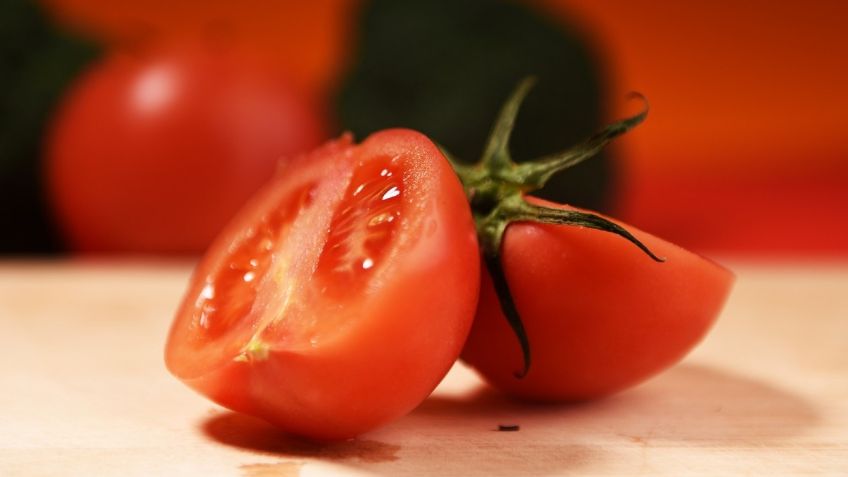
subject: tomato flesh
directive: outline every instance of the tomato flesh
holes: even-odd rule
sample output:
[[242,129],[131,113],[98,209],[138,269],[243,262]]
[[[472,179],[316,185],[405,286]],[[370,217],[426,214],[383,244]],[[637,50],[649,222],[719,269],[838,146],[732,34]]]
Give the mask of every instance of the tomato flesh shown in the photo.
[[[256,224],[247,228],[240,240],[232,244],[226,260],[215,270],[204,279],[203,286],[190,310],[192,314],[192,328],[197,331],[192,337],[196,351],[211,350],[218,354],[218,358],[227,358],[240,347],[239,338],[244,339],[244,333],[237,332],[252,329],[252,323],[238,321],[244,317],[255,319],[258,314],[253,308],[257,301],[259,280],[268,275],[273,266],[273,253],[275,244],[281,241],[292,221],[296,216],[300,207],[309,208],[310,197],[314,192],[314,185],[307,185],[282,198],[280,206],[259,217]],[[227,348],[209,347],[210,341],[224,344]]]
[[[280,172],[244,209],[217,240],[201,262],[171,330],[165,358],[170,370],[192,387],[227,407],[258,416],[295,433],[322,439],[352,437],[408,412],[429,394],[457,358],[472,322],[479,284],[479,265],[473,222],[460,185],[447,162],[427,138],[411,131],[394,130],[375,134],[358,146],[343,137]],[[440,284],[423,288],[421,282]]]

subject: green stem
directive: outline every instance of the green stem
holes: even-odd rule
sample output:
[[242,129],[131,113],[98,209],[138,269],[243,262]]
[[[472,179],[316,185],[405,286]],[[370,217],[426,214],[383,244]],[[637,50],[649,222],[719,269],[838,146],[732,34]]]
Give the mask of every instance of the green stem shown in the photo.
[[615,234],[631,242],[654,260],[658,262],[665,262],[664,258],[658,257],[645,245],[627,230],[611,221],[595,214],[572,210],[548,208],[523,202],[522,207],[510,221],[528,221],[562,225],[580,226]]
[[533,189],[542,188],[552,176],[598,154],[607,144],[617,137],[622,135],[645,120],[649,109],[647,100],[642,94],[633,92],[628,95],[628,99],[640,99],[643,103],[643,109],[637,114],[609,125],[581,143],[564,151],[518,165],[514,173],[516,182],[526,185]]
[[644,108],[640,113],[608,126],[578,145],[562,152],[517,165],[510,157],[509,140],[521,104],[535,82],[531,76],[521,82],[503,106],[495,123],[481,159],[477,164],[467,165],[457,161],[445,148],[439,147],[460,178],[474,216],[482,255],[495,289],[501,310],[518,340],[523,358],[523,368],[515,372],[517,379],[526,376],[531,366],[530,343],[518,310],[513,300],[501,260],[502,241],[508,224],[517,221],[525,221],[586,227],[615,234],[631,242],[653,259],[660,262],[665,260],[656,256],[640,241],[624,228],[600,216],[582,211],[549,208],[530,204],[525,199],[526,193],[542,188],[553,175],[597,154],[610,141],[636,126],[646,118],[648,107],[645,97],[635,92],[629,96],[643,100]]
[[483,167],[493,171],[508,168],[514,165],[509,153],[509,141],[520,106],[536,81],[534,77],[527,77],[520,82],[502,108],[490,134],[489,139],[481,160]]
[[499,302],[502,311],[518,340],[522,351],[523,365],[521,369],[514,372],[516,378],[523,378],[527,373],[531,364],[531,356],[529,339],[517,309],[513,300],[499,254],[495,253],[488,253],[484,251],[483,255],[485,263],[492,280]]

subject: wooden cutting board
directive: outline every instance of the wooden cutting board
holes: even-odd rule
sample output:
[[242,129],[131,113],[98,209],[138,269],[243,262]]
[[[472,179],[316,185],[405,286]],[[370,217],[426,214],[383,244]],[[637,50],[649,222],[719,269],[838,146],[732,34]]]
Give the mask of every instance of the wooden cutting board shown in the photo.
[[[183,475],[261,477],[336,475],[540,476],[557,475],[712,475],[848,475],[848,265],[737,265],[738,284],[718,324],[703,344],[681,364],[636,388],[599,402],[570,406],[525,406],[508,401],[488,389],[470,370],[458,364],[434,394],[409,416],[355,440],[325,447],[290,438],[259,421],[218,408],[171,377],[163,367],[162,350],[169,322],[191,271],[188,264],[110,262],[4,262],[0,270],[0,476],[160,476]],[[519,424],[518,432],[497,432],[498,424]]]

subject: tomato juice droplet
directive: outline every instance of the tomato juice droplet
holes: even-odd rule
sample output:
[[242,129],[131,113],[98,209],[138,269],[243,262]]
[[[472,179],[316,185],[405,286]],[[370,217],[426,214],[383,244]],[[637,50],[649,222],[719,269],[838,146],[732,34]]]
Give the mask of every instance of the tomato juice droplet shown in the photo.
[[245,230],[240,239],[231,245],[230,260],[210,273],[195,303],[194,324],[205,332],[201,335],[206,339],[213,339],[223,335],[231,328],[233,323],[243,318],[250,313],[257,296],[257,288],[262,278],[270,271],[275,244],[279,243],[301,209],[308,207],[311,203],[316,184],[306,184],[283,198],[279,207],[270,210],[258,220],[256,224]]
[[396,197],[400,195],[400,191],[399,190],[396,186],[393,186],[387,190],[383,195],[381,199],[385,201]]
[[336,318],[350,317],[351,310],[341,311],[348,297],[365,292],[372,277],[379,271],[402,220],[404,192],[403,176],[390,156],[367,157],[353,163],[348,176],[334,188],[323,182],[304,185],[282,195],[274,207],[267,208],[230,244],[227,262],[212,270],[206,278],[206,285],[198,293],[194,309],[194,326],[202,331],[198,336],[200,340],[216,340],[230,335],[231,330],[245,330],[244,339],[253,343],[272,343],[276,346],[313,346],[324,334],[336,329],[340,323]]
[[354,172],[345,195],[331,221],[330,232],[315,273],[317,278],[322,281],[322,293],[328,297],[360,292],[367,280],[362,280],[363,274],[371,273],[377,268],[392,239],[402,213],[403,184],[401,175],[394,172],[395,167],[390,157],[380,157],[360,163]]

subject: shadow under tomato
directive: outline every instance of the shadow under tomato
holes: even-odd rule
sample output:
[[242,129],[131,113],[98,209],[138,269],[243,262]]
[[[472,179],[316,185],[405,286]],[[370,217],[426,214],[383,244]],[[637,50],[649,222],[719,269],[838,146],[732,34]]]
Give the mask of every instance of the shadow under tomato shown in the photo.
[[[320,461],[363,469],[378,475],[436,475],[493,476],[550,475],[590,469],[617,472],[637,463],[634,446],[655,449],[695,446],[758,447],[788,439],[815,425],[819,418],[811,403],[799,396],[753,378],[736,375],[720,369],[694,365],[680,365],[634,389],[601,400],[564,405],[530,404],[510,399],[482,384],[462,394],[452,395],[437,392],[407,416],[360,439],[328,445],[294,438],[259,420],[230,412],[214,415],[201,424],[205,434],[217,442],[256,453],[286,458],[278,464],[254,464],[241,466],[255,475],[283,476],[307,461]],[[520,427],[514,432],[498,432],[500,425]]]
[[[471,477],[494,476],[545,475],[575,468],[606,455],[605,451],[574,443],[553,442],[521,443],[520,432],[496,432],[497,426],[490,428],[478,427],[479,433],[472,427],[460,432],[442,424],[439,416],[461,420],[468,410],[479,416],[481,407],[475,405],[465,408],[457,402],[432,397],[423,404],[424,412],[417,411],[385,428],[368,434],[363,438],[335,443],[320,443],[302,439],[285,433],[261,420],[228,411],[219,411],[202,422],[201,429],[206,436],[218,443],[240,449],[256,456],[281,458],[278,462],[248,458],[238,467],[243,477],[287,477],[300,475],[301,469],[310,462],[330,463],[365,470],[370,474],[393,476],[416,475],[461,475]],[[494,393],[486,393],[485,399],[491,399],[492,410],[496,410],[503,398]],[[526,409],[524,405],[513,403],[516,409]]]
[[202,423],[202,430],[209,437],[222,444],[258,453],[298,459],[315,459],[331,461],[356,461],[368,463],[376,463],[398,460],[397,454],[400,446],[367,439],[356,439],[333,443],[322,443],[299,438],[286,433],[263,421],[246,415],[227,411],[213,415]]
[[521,424],[524,431],[556,429],[592,436],[603,435],[613,429],[615,435],[639,442],[650,439],[709,445],[720,439],[724,445],[759,445],[765,441],[777,441],[794,436],[815,425],[819,417],[812,404],[796,394],[750,377],[741,376],[719,369],[697,365],[684,364],[671,369],[638,387],[600,400],[556,405],[520,402],[501,395],[490,388],[483,386],[466,395],[457,397],[433,396],[423,403],[411,416],[426,420],[438,420],[446,426],[462,427],[460,419],[483,418],[491,421],[490,427],[496,428],[500,424]]
[[[765,442],[773,443],[791,438],[816,425],[820,417],[813,404],[802,396],[749,376],[738,375],[721,369],[694,365],[683,365],[672,369],[643,386],[621,395],[617,400],[610,399],[609,405],[627,408],[631,419],[622,420],[618,426],[620,433],[650,438],[684,442],[695,445],[711,445],[720,440],[724,446],[759,447]],[[645,421],[650,422],[650,429],[645,429]]]

